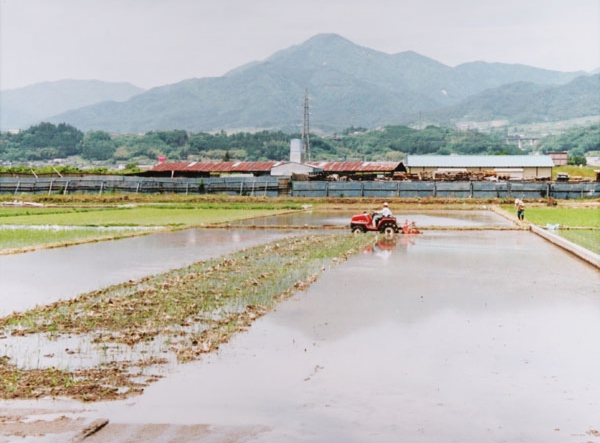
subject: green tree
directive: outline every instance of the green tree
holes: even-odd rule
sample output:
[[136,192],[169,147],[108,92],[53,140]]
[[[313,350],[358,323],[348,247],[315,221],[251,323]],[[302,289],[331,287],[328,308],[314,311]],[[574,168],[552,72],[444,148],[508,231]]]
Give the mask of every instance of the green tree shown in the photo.
[[82,144],[82,157],[91,160],[107,160],[111,158],[117,149],[117,145],[111,138],[109,134],[103,131],[89,131],[84,136]]
[[188,141],[188,133],[184,130],[172,130],[170,131],[152,131],[147,133],[146,136],[151,136],[155,135],[167,145],[173,148],[179,148],[187,145]]
[[583,155],[569,155],[568,157],[567,164],[570,165],[583,165],[583,166],[587,165],[587,160],[585,156]]

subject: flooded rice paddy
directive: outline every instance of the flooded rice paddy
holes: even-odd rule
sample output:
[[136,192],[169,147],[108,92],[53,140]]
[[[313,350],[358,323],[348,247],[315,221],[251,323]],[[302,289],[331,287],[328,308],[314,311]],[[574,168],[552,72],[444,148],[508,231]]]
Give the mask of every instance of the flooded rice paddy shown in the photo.
[[0,277],[2,284],[2,293],[0,297],[0,316],[59,300],[73,298],[79,294],[118,283],[185,266],[192,263],[226,254],[230,252],[293,234],[291,230],[255,231],[236,229],[208,230],[191,229],[185,230],[75,246],[64,248],[41,250],[21,254],[0,256]]
[[[511,222],[490,211],[484,210],[471,210],[465,211],[455,210],[418,212],[414,211],[394,213],[400,225],[406,220],[413,221],[420,227],[469,227],[474,226],[483,227],[488,226],[503,227],[512,226]],[[236,222],[236,225],[245,226],[318,226],[343,227],[349,226],[351,216],[358,212],[349,210],[328,211],[311,210],[258,219],[248,220]],[[380,208],[374,209],[364,209],[371,212]]]
[[[600,335],[600,275],[597,269],[527,231],[431,231],[415,236],[374,237],[371,245],[346,262],[325,273],[306,290],[279,304],[275,311],[257,320],[249,330],[199,361],[169,366],[168,376],[146,388],[143,395],[123,401],[87,405],[43,400],[25,405],[51,409],[72,408],[81,416],[109,418],[109,426],[84,441],[178,442],[323,442],[438,442],[442,441],[513,442],[600,442],[600,384],[596,383],[600,367],[597,340]],[[55,266],[45,286],[56,298],[120,280],[203,259],[202,254],[219,254],[292,232],[240,229],[182,232],[158,239],[153,236],[119,241],[112,245],[98,244],[11,256],[31,259],[28,269],[47,264]],[[508,222],[491,212],[412,214],[406,217],[421,226],[505,226]],[[347,225],[349,215],[333,213],[270,218],[267,224]],[[39,294],[22,303],[13,299],[35,282],[31,278],[1,296],[16,310],[20,304],[46,303]],[[100,276],[92,269],[68,272],[84,258],[95,257]],[[27,346],[48,349],[45,343],[33,342]],[[9,277],[1,261],[2,279]],[[11,273],[24,272],[14,263]],[[79,280],[78,272],[89,276]]]

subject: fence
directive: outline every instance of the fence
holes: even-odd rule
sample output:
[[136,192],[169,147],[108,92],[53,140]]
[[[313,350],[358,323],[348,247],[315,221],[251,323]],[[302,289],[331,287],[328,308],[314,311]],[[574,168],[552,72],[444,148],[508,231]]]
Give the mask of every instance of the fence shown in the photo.
[[23,177],[0,177],[0,193],[22,194],[131,193],[157,194],[161,193],[196,194],[221,194],[251,196],[273,196],[290,195],[296,197],[362,197],[385,198],[399,197],[408,198],[428,197],[451,198],[503,198],[517,197],[527,199],[550,197],[561,199],[600,198],[600,182],[563,183],[547,182],[476,182],[396,181],[331,182],[325,181],[294,181],[270,176],[258,177],[186,178],[162,178],[119,176],[85,176],[83,177],[41,178]]
[[600,198],[600,183],[594,182],[565,183],[537,182],[446,182],[424,181],[392,181],[390,182],[293,182],[291,195],[298,197],[363,197],[386,198],[397,197],[412,198],[423,197],[484,198],[494,198],[517,197],[527,199],[550,197],[558,199],[593,198]]
[[0,177],[0,193],[25,194],[63,194],[86,193],[132,193],[155,194],[165,193],[192,194],[222,194],[256,196],[277,196],[289,192],[289,180],[281,180],[276,177],[238,177],[216,178],[180,178],[174,179],[166,178],[131,177],[123,176],[89,176],[85,177],[39,178],[30,178]]

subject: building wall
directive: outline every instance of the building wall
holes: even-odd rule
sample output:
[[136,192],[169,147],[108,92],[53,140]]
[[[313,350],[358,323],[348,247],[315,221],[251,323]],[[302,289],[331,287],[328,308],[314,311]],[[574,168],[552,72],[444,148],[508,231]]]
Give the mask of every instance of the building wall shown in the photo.
[[[465,168],[455,168],[457,172],[466,170],[470,172],[483,172],[489,170],[494,170],[501,174],[508,173],[512,179],[523,179],[527,180],[540,179],[550,179],[552,174],[552,167],[535,167],[513,168],[493,168],[471,167]],[[447,172],[452,170],[454,168],[425,167],[410,167],[410,173],[427,173],[432,174],[442,169]]]
[[285,176],[289,177],[293,174],[310,174],[315,172],[315,168],[311,166],[305,164],[293,163],[285,163],[280,165],[276,166],[271,169],[271,176]]
[[568,152],[566,151],[552,151],[554,152],[550,152],[546,153],[551,157],[553,161],[555,166],[558,166],[567,165],[568,161]]
[[[537,168],[526,168],[525,170],[527,174],[524,178],[550,179],[552,175],[552,168],[550,167],[539,167]],[[531,173],[531,175],[528,174]]]

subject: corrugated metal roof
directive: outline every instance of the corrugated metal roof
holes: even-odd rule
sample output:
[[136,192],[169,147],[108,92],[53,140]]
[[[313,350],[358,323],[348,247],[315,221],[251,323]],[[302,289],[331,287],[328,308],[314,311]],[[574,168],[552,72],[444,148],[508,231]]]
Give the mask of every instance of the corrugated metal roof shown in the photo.
[[[179,172],[228,173],[237,172],[241,173],[258,172],[268,173],[272,167],[285,164],[290,162],[272,161],[267,162],[177,162],[163,163],[155,166],[149,171],[154,172],[174,171]],[[396,170],[402,162],[307,162],[306,164],[324,171],[329,172],[391,172]]]
[[150,169],[150,171],[160,172],[164,171],[168,171],[177,170],[175,171],[183,170],[191,163],[177,162],[170,162],[168,163],[164,162],[157,165]]
[[402,162],[355,162],[350,161],[346,162],[308,162],[306,163],[319,168],[326,172],[392,172],[396,170],[401,163]]
[[268,173],[273,166],[282,164],[282,162],[271,161],[267,162],[189,162],[185,163],[181,162],[177,162],[163,163],[155,166],[149,171],[156,172],[170,171],[183,172],[200,172],[209,173],[213,172],[226,173],[238,172],[238,173],[261,172]]
[[465,168],[474,167],[489,168],[512,168],[535,167],[553,167],[554,163],[551,157],[546,155],[502,155],[498,156],[494,155],[452,155],[448,156],[440,155],[409,155],[407,161],[407,168],[424,167],[432,168],[434,167],[447,168],[449,167],[456,168],[460,167]]

